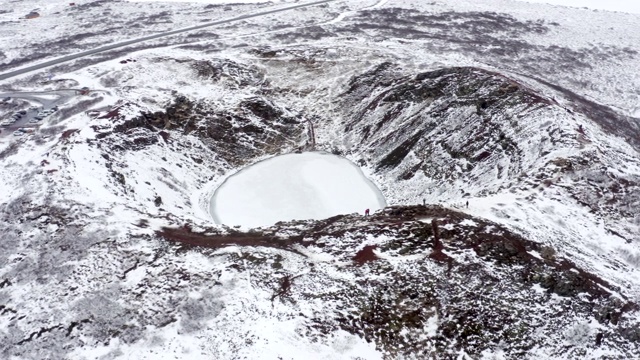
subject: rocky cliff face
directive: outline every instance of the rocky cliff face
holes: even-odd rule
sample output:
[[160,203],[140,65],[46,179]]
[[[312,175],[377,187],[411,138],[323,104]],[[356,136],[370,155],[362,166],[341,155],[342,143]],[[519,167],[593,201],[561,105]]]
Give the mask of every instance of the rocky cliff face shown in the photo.
[[[385,62],[364,75],[353,78],[341,99],[345,108],[352,109],[345,118],[344,131],[352,142],[352,151],[359,153],[378,173],[399,186],[405,183],[414,188],[405,192],[405,200],[414,201],[422,196],[434,200],[439,196],[446,199],[493,194],[509,188],[528,188],[558,186],[567,187],[571,196],[595,212],[607,213],[632,219],[635,215],[632,209],[640,203],[640,179],[636,173],[617,170],[638,162],[633,157],[635,148],[627,146],[623,152],[610,142],[600,141],[605,134],[612,135],[607,126],[593,120],[589,113],[576,112],[540,95],[525,85],[496,73],[476,68],[451,68],[417,74],[407,74]],[[429,187],[415,185],[427,180]]]

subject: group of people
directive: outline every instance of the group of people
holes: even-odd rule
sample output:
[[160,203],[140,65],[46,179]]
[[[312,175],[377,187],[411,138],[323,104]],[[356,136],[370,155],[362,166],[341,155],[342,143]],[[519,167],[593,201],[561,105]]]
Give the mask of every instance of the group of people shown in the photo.
[[[368,207],[366,210],[365,208],[364,214],[365,216],[369,216],[370,214],[370,210]],[[466,208],[470,207],[469,206],[469,201],[467,200],[465,204]],[[426,205],[426,200],[423,200],[423,205]]]

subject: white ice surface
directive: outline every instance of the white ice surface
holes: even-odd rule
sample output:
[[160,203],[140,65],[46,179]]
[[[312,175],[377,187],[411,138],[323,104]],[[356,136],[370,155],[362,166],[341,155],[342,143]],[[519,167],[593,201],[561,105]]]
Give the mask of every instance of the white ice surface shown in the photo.
[[277,221],[313,219],[322,219],[337,215],[357,212],[361,213],[368,208],[372,212],[385,206],[385,202],[379,190],[366,178],[358,167],[346,159],[333,155],[322,153],[305,153],[278,156],[255,164],[231,176],[217,189],[212,199],[211,207],[213,216],[218,223],[251,227],[274,225]]

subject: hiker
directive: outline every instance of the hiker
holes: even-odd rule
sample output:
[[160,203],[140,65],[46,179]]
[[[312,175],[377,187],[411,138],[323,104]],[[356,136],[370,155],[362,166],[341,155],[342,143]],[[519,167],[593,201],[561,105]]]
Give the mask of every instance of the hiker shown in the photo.
[[369,216],[370,210],[367,208],[365,211],[365,216]]
[[466,208],[470,207],[469,206],[469,202],[467,199],[466,204]]

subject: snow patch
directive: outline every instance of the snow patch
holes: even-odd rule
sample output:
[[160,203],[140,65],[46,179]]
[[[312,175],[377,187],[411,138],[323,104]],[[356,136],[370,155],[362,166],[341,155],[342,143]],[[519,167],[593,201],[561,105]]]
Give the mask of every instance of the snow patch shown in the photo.
[[536,292],[537,293],[542,294],[546,293],[546,289],[543,288],[538,284],[537,283],[532,286],[532,290]]
[[530,250],[529,252],[528,250],[528,253],[536,258],[541,259],[539,260],[543,260],[543,259],[540,253],[534,250]]
[[438,323],[439,325],[438,316],[436,315],[429,318],[424,326],[425,331],[428,336],[430,337],[434,337],[437,335],[438,331]]
[[475,227],[479,225],[474,221],[470,219],[466,219],[462,221],[459,224],[463,226],[473,226]]

